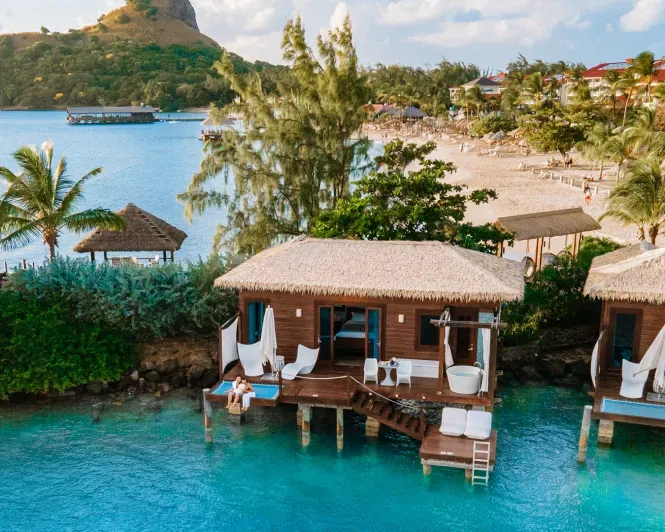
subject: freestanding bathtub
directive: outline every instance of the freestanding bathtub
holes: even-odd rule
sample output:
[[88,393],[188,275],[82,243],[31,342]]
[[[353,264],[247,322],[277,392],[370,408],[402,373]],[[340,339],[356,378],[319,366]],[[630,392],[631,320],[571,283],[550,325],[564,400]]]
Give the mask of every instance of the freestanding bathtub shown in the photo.
[[460,366],[451,366],[446,371],[449,385],[451,390],[455,393],[469,395],[478,393],[481,381],[481,369],[474,366],[458,365]]

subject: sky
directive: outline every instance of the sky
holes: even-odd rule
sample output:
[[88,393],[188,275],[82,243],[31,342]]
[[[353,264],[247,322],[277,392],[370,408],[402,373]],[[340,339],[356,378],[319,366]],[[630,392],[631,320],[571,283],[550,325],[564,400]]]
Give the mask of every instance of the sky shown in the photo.
[[[541,58],[546,61],[564,60],[583,63],[590,67],[601,62],[620,61],[648,49],[659,57],[665,53],[665,0],[347,0],[343,2],[336,0],[190,0],[196,10],[200,30],[228,49],[250,60],[282,61],[280,49],[281,31],[287,19],[300,12],[309,37],[313,44],[317,34],[337,25],[350,12],[359,59],[363,64],[394,63],[416,66],[434,65],[443,58],[470,63],[495,72],[500,70],[520,53],[530,59]],[[54,31],[66,31],[70,28],[93,23],[99,15],[123,4],[125,0],[0,0],[0,33],[35,31],[43,25]]]

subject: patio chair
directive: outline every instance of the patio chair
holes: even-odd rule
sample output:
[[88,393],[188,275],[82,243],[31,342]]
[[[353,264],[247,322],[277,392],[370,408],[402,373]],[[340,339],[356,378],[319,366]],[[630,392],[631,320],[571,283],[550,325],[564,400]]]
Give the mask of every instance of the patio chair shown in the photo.
[[366,383],[368,381],[375,381],[377,385],[379,384],[378,377],[378,363],[377,359],[371,358],[366,358],[364,365],[364,378],[363,383]]
[[264,373],[264,369],[261,362],[260,347],[260,342],[247,345],[247,344],[238,343],[238,356],[246,376],[253,377],[262,376]]
[[489,412],[471,410],[467,412],[466,423],[466,427],[464,431],[464,435],[469,438],[479,440],[484,440],[490,438],[492,423],[492,414]]
[[622,382],[620,390],[620,395],[626,398],[639,399],[643,397],[644,387],[649,375],[648,370],[635,375],[639,368],[639,364],[633,363],[624,359],[622,363]]
[[465,432],[467,420],[467,413],[465,409],[460,408],[444,407],[442,411],[442,419],[440,429],[439,429],[442,434],[449,436],[462,436]]
[[396,385],[399,385],[401,383],[408,383],[410,388],[411,386],[412,362],[408,360],[403,360],[399,362],[397,369]]
[[298,345],[297,357],[294,363],[287,364],[282,370],[282,378],[288,380],[293,380],[299,374],[309,374],[314,368],[318,359],[319,349],[314,349],[308,348],[302,345]]

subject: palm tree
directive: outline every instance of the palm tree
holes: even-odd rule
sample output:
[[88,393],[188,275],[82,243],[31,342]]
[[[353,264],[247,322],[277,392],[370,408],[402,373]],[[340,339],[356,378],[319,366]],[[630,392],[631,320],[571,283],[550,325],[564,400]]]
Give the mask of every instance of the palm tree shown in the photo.
[[542,99],[544,88],[544,79],[542,73],[536,71],[525,79],[522,85],[522,91],[524,96],[533,103],[539,103]]
[[478,85],[473,85],[466,93],[466,99],[468,104],[476,107],[477,117],[479,117],[481,109],[485,105],[485,100],[480,88]]
[[608,149],[608,141],[612,135],[612,131],[608,123],[602,122],[597,122],[586,134],[585,140],[577,144],[577,148],[581,152],[590,160],[596,162],[600,162],[600,167],[599,180],[603,179],[604,164],[609,159],[611,155]]
[[618,165],[617,180],[618,182],[620,180],[622,167],[633,155],[634,142],[627,134],[626,136],[625,131],[626,130],[617,132],[606,140],[605,147],[607,158]]
[[97,208],[75,212],[76,204],[82,199],[83,187],[87,180],[101,173],[101,168],[94,169],[75,182],[67,177],[67,163],[64,157],[58,162],[57,166],[53,167],[53,146],[50,141],[43,144],[41,151],[34,147],[22,147],[12,155],[23,172],[15,174],[5,167],[0,167],[0,177],[6,181],[8,187],[4,195],[0,196],[0,249],[15,249],[27,244],[34,238],[41,235],[43,242],[48,246],[50,259],[54,259],[59,236],[63,229],[78,232],[100,229],[123,230],[124,226],[122,218],[107,209]]
[[651,85],[658,72],[654,55],[652,52],[645,51],[635,57],[629,69],[639,82],[643,80],[646,85],[644,89],[647,95],[647,102],[651,103]]
[[621,79],[620,86],[622,87],[625,98],[625,102],[624,106],[622,126],[625,126],[627,117],[627,113],[631,98],[636,87],[638,81],[629,68],[623,75]]
[[612,111],[613,123],[616,118],[617,92],[625,95],[624,91],[625,87],[621,76],[617,70],[612,69],[607,71],[603,77],[602,84],[602,92],[599,99],[601,101],[608,99],[612,102]]
[[600,216],[601,220],[607,217],[612,218],[627,225],[636,225],[638,229],[640,240],[648,240],[655,245],[658,235],[662,233],[665,226],[665,173],[661,165],[660,160],[654,153],[630,164],[626,172],[627,179],[610,194],[607,210]]

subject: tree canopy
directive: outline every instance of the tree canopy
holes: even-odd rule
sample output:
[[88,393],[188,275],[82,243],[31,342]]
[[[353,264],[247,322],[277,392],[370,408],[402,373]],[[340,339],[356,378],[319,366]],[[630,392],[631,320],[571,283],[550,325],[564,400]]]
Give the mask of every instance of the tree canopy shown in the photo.
[[[513,240],[513,235],[500,230],[490,224],[476,225],[464,221],[467,203],[484,204],[497,197],[496,191],[488,189],[475,190],[464,194],[465,187],[444,182],[446,175],[457,170],[452,163],[426,159],[435,148],[433,141],[422,145],[410,144],[397,140],[386,145],[385,153],[376,159],[378,169],[359,179],[354,185],[354,190],[350,198],[340,200],[335,207],[324,211],[319,215],[313,229],[314,236],[325,238],[351,238],[375,240],[400,240],[449,242],[476,250],[494,252],[499,242]],[[405,174],[405,168],[416,161],[420,168]]]

